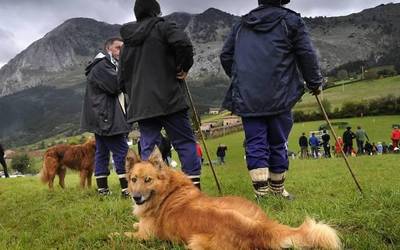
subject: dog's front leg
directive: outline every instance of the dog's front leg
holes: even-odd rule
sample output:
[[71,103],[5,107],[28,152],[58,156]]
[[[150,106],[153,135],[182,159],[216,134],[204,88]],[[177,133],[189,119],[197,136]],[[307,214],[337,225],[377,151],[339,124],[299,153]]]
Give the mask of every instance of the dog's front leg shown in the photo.
[[134,230],[137,230],[137,232],[125,232],[124,235],[129,238],[142,240],[146,240],[150,239],[153,234],[151,229],[152,227],[151,226],[152,224],[147,221],[141,221],[139,222],[134,224],[133,226]]

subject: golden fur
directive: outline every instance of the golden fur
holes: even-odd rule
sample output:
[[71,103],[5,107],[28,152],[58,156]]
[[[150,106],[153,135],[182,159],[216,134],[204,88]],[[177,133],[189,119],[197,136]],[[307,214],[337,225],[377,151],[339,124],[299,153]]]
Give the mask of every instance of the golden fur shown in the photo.
[[80,171],[80,185],[83,189],[87,184],[87,187],[91,187],[91,180],[94,167],[95,145],[95,140],[91,140],[81,145],[69,145],[63,144],[52,147],[47,150],[44,155],[43,166],[41,172],[41,179],[43,183],[48,183],[49,188],[53,190],[54,176],[59,175],[59,185],[63,188],[65,188],[65,180],[66,168],[68,168]]
[[300,248],[341,249],[341,243],[334,229],[322,223],[317,223],[311,219],[307,219],[299,228],[292,228],[270,219],[256,204],[240,197],[223,197],[217,198],[209,197],[199,191],[184,174],[166,167],[157,148],[147,161],[141,161],[132,151],[127,156],[127,177],[129,185],[129,191],[136,202],[133,213],[138,217],[139,221],[135,226],[137,231],[132,233],[124,233],[129,237],[142,240],[146,240],[154,237],[164,240],[185,244],[189,249],[201,250],[264,249],[277,249],[293,247]]

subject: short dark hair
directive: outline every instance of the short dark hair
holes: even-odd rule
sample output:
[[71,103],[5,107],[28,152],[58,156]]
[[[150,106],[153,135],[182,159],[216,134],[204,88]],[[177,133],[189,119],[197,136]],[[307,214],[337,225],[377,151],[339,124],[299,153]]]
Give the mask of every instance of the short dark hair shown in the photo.
[[110,45],[111,46],[115,41],[117,41],[123,42],[123,39],[119,37],[113,37],[108,39],[107,39],[105,43],[104,44],[104,50],[106,51]]

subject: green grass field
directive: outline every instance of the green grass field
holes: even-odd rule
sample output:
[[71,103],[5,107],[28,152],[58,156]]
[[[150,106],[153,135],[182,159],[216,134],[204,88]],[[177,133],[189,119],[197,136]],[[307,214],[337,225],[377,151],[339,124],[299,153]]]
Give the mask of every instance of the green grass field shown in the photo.
[[[299,226],[307,215],[324,221],[334,226],[340,233],[345,249],[400,249],[400,186],[398,170],[400,155],[387,155],[382,156],[350,158],[350,161],[365,193],[364,197],[360,196],[342,159],[300,160],[291,160],[291,167],[286,184],[287,189],[296,196],[296,200],[292,202],[272,197],[262,200],[260,206],[273,218],[290,225]],[[120,198],[117,176],[113,174],[110,178],[111,188],[114,193],[111,197],[101,198],[97,196],[94,188],[82,191],[78,187],[78,175],[70,171],[66,180],[67,187],[64,191],[58,187],[52,192],[39,182],[38,176],[13,179],[0,179],[0,249],[183,249],[185,247],[155,240],[148,242],[139,242],[122,238],[118,238],[112,241],[107,237],[108,233],[130,231],[135,220],[131,213],[131,201]],[[253,199],[251,184],[245,165],[243,154],[243,133],[236,133],[225,137],[208,141],[213,156],[218,143],[225,143],[228,147],[226,166],[216,166],[217,175],[220,179],[224,195],[236,195]],[[353,125],[360,124],[365,127],[374,140],[382,140],[388,136],[391,123],[399,120],[400,116],[387,116],[389,117],[345,119]],[[203,166],[202,191],[213,196],[218,195],[208,166]],[[303,131],[316,129],[322,121],[300,124],[296,124],[290,138],[290,147],[296,147],[298,135]]]
[[[332,110],[337,107],[340,108],[343,103],[348,102],[362,102],[366,100],[377,99],[377,98],[386,97],[389,95],[400,96],[400,76],[391,77],[377,80],[362,81],[343,86],[345,88],[337,87],[325,90],[321,96],[321,98],[326,98],[332,105]],[[314,97],[308,94],[306,94],[303,98],[302,102],[300,102],[295,106],[294,110],[300,110],[306,112],[315,111],[319,111],[318,106]]]

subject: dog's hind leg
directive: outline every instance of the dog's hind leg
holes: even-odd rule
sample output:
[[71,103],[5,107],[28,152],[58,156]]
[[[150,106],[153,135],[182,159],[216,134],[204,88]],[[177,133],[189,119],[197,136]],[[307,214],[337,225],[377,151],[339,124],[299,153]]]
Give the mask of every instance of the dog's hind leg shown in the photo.
[[91,188],[92,183],[92,179],[93,171],[88,171],[87,178],[86,182],[87,180],[87,187],[90,188]]
[[81,170],[80,173],[80,186],[82,189],[85,188],[85,185],[88,174],[88,171],[86,170]]
[[58,171],[59,181],[59,185],[62,186],[60,187],[64,189],[65,187],[65,183],[66,169],[62,167],[60,167]]
[[204,250],[213,249],[211,245],[210,244],[211,238],[209,235],[205,234],[196,234],[191,237],[188,243],[187,248],[191,250]]

